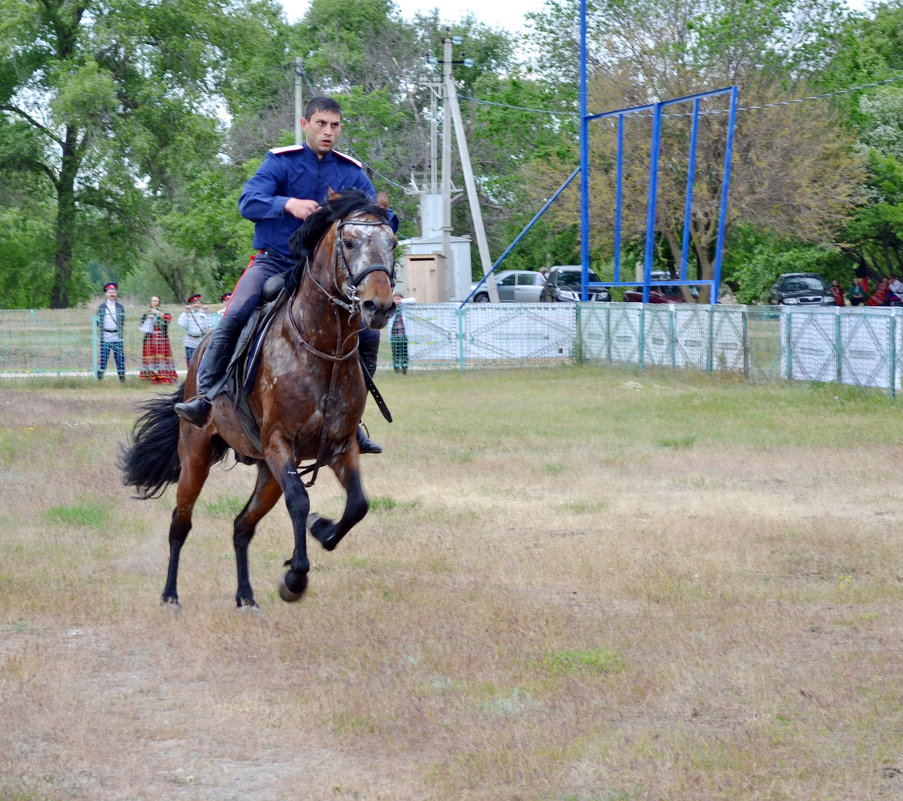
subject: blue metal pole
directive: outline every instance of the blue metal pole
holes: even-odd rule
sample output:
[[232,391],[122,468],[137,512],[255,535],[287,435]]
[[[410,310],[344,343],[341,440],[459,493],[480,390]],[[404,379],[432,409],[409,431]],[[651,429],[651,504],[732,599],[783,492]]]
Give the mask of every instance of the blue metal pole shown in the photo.
[[649,180],[647,206],[647,223],[644,264],[643,303],[649,303],[650,285],[654,249],[656,218],[658,168],[661,129],[662,103],[657,103],[654,108],[650,155]]
[[624,114],[618,114],[617,139],[616,189],[615,206],[614,237],[614,274],[612,279],[616,282],[620,282],[621,228],[622,205],[623,169],[624,125]]
[[688,261],[693,193],[695,178],[695,170],[700,104],[700,98],[695,98],[693,105],[693,117],[691,126],[690,147],[688,158],[687,185],[685,203],[685,210],[680,269],[680,281],[686,280],[686,269]]
[[589,163],[587,101],[587,52],[586,48],[587,28],[587,0],[580,0],[580,74],[579,78],[580,96],[580,156],[581,188],[581,262],[582,266],[581,285],[581,300],[585,302],[589,299],[587,289],[589,266]]
[[[572,181],[581,170],[578,166],[552,196],[534,216],[531,220],[498,258],[489,272],[489,274],[493,273],[532,227]],[[483,276],[468,296],[462,302],[458,308],[463,307],[473,296],[486,280],[488,274]]]
[[732,86],[730,94],[730,108],[727,133],[726,134],[726,147],[718,230],[713,277],[712,296],[709,301],[717,304],[719,295],[725,227],[727,214],[732,154],[732,147],[738,98],[738,86]]

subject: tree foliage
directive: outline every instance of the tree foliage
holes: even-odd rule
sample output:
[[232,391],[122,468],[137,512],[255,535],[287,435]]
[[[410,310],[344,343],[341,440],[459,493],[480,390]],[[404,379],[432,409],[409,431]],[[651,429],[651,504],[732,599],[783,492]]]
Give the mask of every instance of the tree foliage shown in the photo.
[[[841,124],[830,108],[776,105],[806,92],[806,76],[824,65],[825,51],[812,45],[836,39],[847,16],[835,0],[745,0],[740,4],[718,0],[667,0],[663,2],[599,0],[588,11],[590,112],[632,107],[731,85],[741,85],[741,106],[756,106],[738,116],[735,134],[728,227],[739,221],[751,222],[779,237],[792,235],[806,241],[825,241],[844,222],[859,173]],[[690,219],[691,275],[705,280],[713,277],[728,113],[722,100],[706,104],[700,119],[692,214]],[[687,175],[690,107],[670,107],[663,124],[656,221],[659,268],[668,268],[681,248]],[[630,115],[625,125],[623,235],[628,238],[645,238],[651,129],[649,115]],[[590,144],[591,153],[592,237],[612,242],[615,189],[616,139],[609,120],[592,124]],[[576,0],[551,2],[552,14],[534,17],[540,33],[541,65],[563,80],[577,56]],[[573,202],[556,210],[563,223],[572,221],[577,211]],[[575,154],[545,166],[558,179],[565,162],[576,162]],[[553,181],[546,180],[540,190],[548,192]]]
[[[339,148],[362,160],[377,188],[388,189],[406,236],[418,234],[418,193],[430,179],[430,131],[444,135],[436,86],[442,76],[443,36],[462,36],[453,68],[492,257],[499,255],[578,164],[579,0],[550,0],[532,19],[529,41],[466,16],[447,27],[435,10],[404,20],[392,0],[312,0],[303,19],[290,26],[276,0],[83,0],[0,0],[0,231],[6,244],[0,255],[0,288],[11,305],[67,306],[88,298],[98,281],[137,274],[136,286],[160,285],[173,300],[195,290],[218,294],[231,286],[247,262],[252,227],[236,213],[237,194],[268,148],[294,142],[294,58],[301,55],[303,95],[333,94],[343,105],[347,125]],[[860,14],[833,0],[589,0],[588,26],[590,112],[624,108],[733,85],[742,87],[735,137],[725,276],[744,297],[753,298],[791,262],[843,272],[837,253],[877,273],[903,268],[903,89],[896,85],[800,103],[796,99],[898,75],[903,68],[903,4],[896,0]],[[727,116],[723,101],[711,101],[700,119],[690,244],[691,276],[712,277]],[[685,107],[664,117],[655,236],[657,266],[673,269],[681,249],[689,124]],[[575,182],[515,248],[506,265],[524,267],[575,262],[579,256],[579,195]],[[628,271],[643,251],[650,128],[648,116],[634,115],[625,127],[622,257]],[[612,125],[603,119],[590,125],[592,259],[600,264],[612,258],[615,146]],[[466,199],[460,194],[453,205],[453,230],[475,236]],[[453,185],[464,186],[455,147]]]
[[[4,36],[0,40],[0,167],[5,182],[41,181],[51,202],[41,208],[52,215],[53,239],[48,304],[63,308],[88,296],[86,265],[94,259],[105,265],[112,278],[127,275],[147,252],[154,219],[178,206],[190,206],[188,187],[191,175],[215,168],[222,134],[219,116],[223,100],[224,61],[244,48],[244,35],[260,29],[251,12],[265,5],[226,7],[214,0],[163,0],[152,4],[118,0],[93,0],[81,4],[69,0],[0,0]],[[2,253],[0,267],[5,272],[15,268]],[[186,262],[195,254],[184,253]]]

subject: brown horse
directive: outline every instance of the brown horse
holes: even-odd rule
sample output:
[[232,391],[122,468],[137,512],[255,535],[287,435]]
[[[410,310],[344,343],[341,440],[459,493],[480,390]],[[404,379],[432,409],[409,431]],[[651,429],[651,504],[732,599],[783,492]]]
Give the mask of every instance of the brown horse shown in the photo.
[[[209,423],[201,430],[179,419],[172,406],[194,393],[195,374],[203,354],[203,343],[192,361],[185,383],[174,393],[148,401],[119,460],[125,485],[135,487],[141,499],[159,497],[170,483],[179,482],[169,533],[170,560],[162,602],[178,607],[177,580],[180,553],[192,525],[192,511],[212,466],[233,449],[239,461],[257,465],[257,477],[252,496],[233,522],[233,539],[238,575],[236,605],[257,606],[249,578],[247,552],[257,524],[284,494],[294,533],[294,550],[278,590],[285,601],[299,601],[306,588],[310,565],[306,550],[306,528],[327,550],[333,550],[344,535],[366,515],[369,506],[361,484],[356,430],[364,410],[367,392],[357,352],[359,325],[382,329],[395,312],[393,297],[395,236],[389,224],[384,197],[375,205],[357,191],[334,196],[304,223],[291,242],[299,264],[286,286],[291,298],[277,312],[263,341],[259,365],[247,401],[261,432],[259,448],[245,432],[232,401],[222,395],[216,398]],[[347,493],[343,515],[335,522],[312,514],[300,464],[313,459],[312,470],[328,464]]]

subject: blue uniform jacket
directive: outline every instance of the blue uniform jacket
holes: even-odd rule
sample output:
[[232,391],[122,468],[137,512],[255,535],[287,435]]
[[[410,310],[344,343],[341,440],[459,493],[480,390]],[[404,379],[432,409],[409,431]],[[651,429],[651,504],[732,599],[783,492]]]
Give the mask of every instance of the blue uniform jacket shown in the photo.
[[[312,199],[322,204],[326,201],[329,187],[338,192],[350,188],[359,189],[375,200],[374,187],[358,162],[350,157],[332,150],[319,160],[314,151],[304,145],[271,149],[253,177],[247,181],[239,200],[239,210],[242,216],[255,222],[254,249],[270,249],[290,257],[289,238],[302,222],[284,211],[285,202],[290,198]],[[391,210],[389,215],[393,230],[397,231],[398,219]]]

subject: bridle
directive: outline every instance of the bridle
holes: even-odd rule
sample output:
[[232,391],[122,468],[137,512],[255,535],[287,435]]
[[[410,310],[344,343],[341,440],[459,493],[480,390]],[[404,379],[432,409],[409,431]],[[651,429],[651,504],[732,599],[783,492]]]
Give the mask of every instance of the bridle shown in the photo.
[[394,260],[391,269],[383,264],[372,264],[354,275],[349,268],[342,243],[342,230],[347,226],[385,226],[390,227],[387,222],[376,220],[345,219],[339,222],[336,231],[334,243],[334,262],[341,266],[348,283],[349,291],[343,293],[337,285],[341,297],[330,296],[330,301],[343,308],[352,315],[360,312],[360,301],[357,294],[357,289],[360,283],[370,274],[374,272],[384,272],[388,277],[393,290],[396,283],[396,273]]
[[[320,282],[311,270],[309,256],[304,269],[305,274],[321,292],[325,294],[331,304],[346,311],[350,317],[360,314],[360,299],[357,293],[358,287],[367,276],[374,272],[384,272],[388,277],[393,289],[396,283],[396,273],[394,260],[391,269],[383,264],[372,264],[355,274],[349,267],[342,244],[342,229],[346,226],[387,226],[391,229],[388,222],[377,220],[344,219],[337,223],[333,247],[334,283],[333,290],[329,289]],[[316,348],[307,341],[294,316],[289,312],[289,319],[301,343],[314,354],[329,361],[343,361],[357,350],[357,346],[340,356],[341,342],[337,343],[335,354],[331,355]],[[346,288],[341,287],[336,277],[340,267],[346,281]],[[337,330],[341,331],[338,318],[338,309],[336,309]]]

